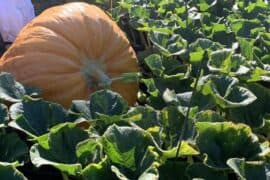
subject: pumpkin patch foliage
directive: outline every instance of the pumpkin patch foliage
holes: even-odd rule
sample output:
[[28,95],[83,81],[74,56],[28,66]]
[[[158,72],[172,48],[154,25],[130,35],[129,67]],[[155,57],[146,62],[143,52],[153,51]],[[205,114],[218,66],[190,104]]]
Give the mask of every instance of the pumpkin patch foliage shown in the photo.
[[[269,0],[118,0],[111,3],[107,0],[91,0],[95,6],[84,3],[69,3],[46,10],[26,27],[0,61],[0,148],[0,179],[37,179],[43,177],[54,179],[103,180],[119,179],[124,180],[143,179],[152,180],[187,180],[198,179],[213,180],[217,179],[226,180],[268,180],[270,176],[270,11]],[[39,82],[32,85],[31,81]]]

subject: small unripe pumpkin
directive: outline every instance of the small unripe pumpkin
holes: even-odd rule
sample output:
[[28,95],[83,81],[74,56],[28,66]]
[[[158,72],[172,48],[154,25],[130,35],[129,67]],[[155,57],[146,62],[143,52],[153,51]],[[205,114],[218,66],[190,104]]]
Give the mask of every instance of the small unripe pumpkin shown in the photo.
[[12,45],[1,58],[0,63],[0,70],[12,73],[16,80],[26,85],[41,88],[43,98],[60,103],[66,107],[70,106],[72,99],[87,99],[92,92],[100,88],[111,85],[111,89],[119,93],[128,101],[130,105],[136,102],[138,86],[136,82],[132,83],[125,83],[120,80],[112,81],[124,73],[133,72],[137,72],[138,70],[136,55],[124,33],[110,17],[102,10],[96,6],[81,2],[75,2],[53,7],[46,10],[24,27]]

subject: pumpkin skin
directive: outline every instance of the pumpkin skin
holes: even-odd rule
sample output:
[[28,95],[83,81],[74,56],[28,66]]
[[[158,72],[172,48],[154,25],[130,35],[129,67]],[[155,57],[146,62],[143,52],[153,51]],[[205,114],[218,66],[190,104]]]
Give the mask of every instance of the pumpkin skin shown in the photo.
[[73,99],[88,99],[90,94],[95,91],[105,86],[97,87],[99,84],[111,85],[111,89],[121,94],[128,102],[130,106],[136,102],[138,86],[138,83],[125,83],[121,81],[111,81],[112,78],[120,77],[122,73],[138,72],[138,67],[136,55],[124,33],[105,13],[105,12],[96,6],[81,2],[75,2],[57,6],[47,9],[23,28],[12,45],[1,58],[0,63],[0,70],[12,73],[16,80],[25,85],[40,88],[44,99],[60,103],[65,107],[69,107]]

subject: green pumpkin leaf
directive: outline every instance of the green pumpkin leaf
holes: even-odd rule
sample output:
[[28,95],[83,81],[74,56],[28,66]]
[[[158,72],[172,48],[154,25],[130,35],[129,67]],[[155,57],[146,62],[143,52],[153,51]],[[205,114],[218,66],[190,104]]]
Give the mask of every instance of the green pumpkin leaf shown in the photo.
[[132,107],[122,118],[124,119],[132,122],[139,126],[141,128],[146,130],[149,128],[157,126],[160,126],[160,118],[157,111],[150,107],[139,106],[135,107]]
[[186,50],[187,44],[186,40],[184,39],[180,36],[176,34],[170,35],[164,34],[162,33],[154,32],[149,34],[149,37],[151,41],[164,55],[168,56],[179,55],[183,54]]
[[195,116],[196,122],[224,122],[225,120],[225,118],[216,112],[211,110],[205,110],[207,111],[202,111],[196,114],[196,118]]
[[152,72],[152,73],[158,77],[162,76],[163,73],[165,69],[162,64],[162,62],[161,57],[157,54],[153,54],[149,56],[144,59],[144,60],[146,64]]
[[126,100],[121,97],[122,96],[117,93],[109,90],[102,90],[92,93],[90,99],[90,109],[92,118],[96,119],[97,118],[99,117],[99,114],[108,115],[108,116],[119,115],[126,113],[128,109],[128,104]]
[[[182,141],[181,143],[181,147],[179,151],[179,155],[177,157],[182,157],[186,156],[199,155],[199,152],[190,145],[185,141]],[[176,157],[177,147],[175,147],[169,150],[163,151],[162,150],[162,154],[161,157],[165,159],[173,158],[177,158]]]
[[269,173],[270,169],[270,165],[265,163],[262,161],[245,161],[245,159],[236,158],[232,158],[227,161],[228,166],[232,169],[233,169],[236,174],[242,179],[251,180],[255,179],[266,180],[270,178],[270,174]]
[[234,124],[231,122],[218,122],[214,123],[210,122],[197,122],[196,125],[199,135],[196,140],[196,143],[201,153],[206,155],[204,162],[209,166],[216,168],[223,169],[227,169],[228,167],[226,163],[228,159],[233,158],[240,158],[253,159],[259,156],[262,151],[257,136],[254,135],[249,127],[243,124]]
[[68,113],[67,112],[61,105],[54,103],[50,103],[50,102],[39,99],[34,99],[29,97],[25,97],[23,101],[19,103],[13,104],[10,108],[11,118],[15,121],[11,121],[8,126],[10,126],[24,132],[29,135],[33,137],[36,137],[44,134],[48,132],[48,129],[52,127],[57,124],[69,121]]
[[152,139],[149,134],[144,131],[140,129],[129,127],[119,127],[115,125],[111,125],[104,134],[102,138],[102,143],[106,154],[112,163],[118,168],[124,169],[120,172],[124,174],[133,172],[133,178],[137,178],[143,174],[153,163],[157,161],[158,156],[151,145],[153,145]]
[[270,91],[266,88],[258,84],[254,83],[252,84],[247,85],[247,88],[254,93],[254,94],[257,98],[254,102],[246,106],[237,108],[230,109],[229,113],[233,121],[238,122],[244,123],[248,125],[252,128],[256,128],[261,127],[264,125],[264,116],[268,113],[270,113],[269,107],[270,97]]
[[161,78],[157,78],[143,79],[141,80],[145,85],[147,87],[147,91],[150,95],[151,96],[147,99],[148,103],[148,104],[157,109],[161,109],[166,106],[166,105],[163,99],[162,100],[162,96],[165,90],[168,89],[174,90],[176,93],[185,92],[191,90],[191,89],[190,85],[191,81],[190,79],[186,79],[180,76],[169,76],[171,77]]
[[5,127],[8,122],[9,118],[8,113],[8,107],[4,104],[0,104],[0,128],[3,127]]
[[[165,150],[172,150],[172,148],[176,147],[178,143],[178,139],[180,135],[183,128],[184,121],[185,117],[183,113],[181,112],[177,106],[168,106],[161,111],[161,114],[162,126],[164,129],[163,134],[164,132],[164,137],[163,139],[164,143],[163,145]],[[191,119],[189,119],[187,123],[187,128],[182,139],[188,141],[193,141],[194,139],[195,133],[196,135],[194,124],[193,124]]]
[[[223,108],[234,108],[239,107],[246,106],[250,104],[256,100],[256,96],[248,89],[243,87],[237,86],[235,85],[238,83],[238,79],[229,77],[230,76],[224,76],[211,75],[201,78],[198,88],[199,90],[201,88],[203,95],[208,95],[208,94],[212,95],[215,100],[217,104]],[[200,85],[205,84],[202,86]]]
[[86,140],[81,142],[77,144],[76,149],[76,155],[78,159],[79,162],[84,166],[86,166],[91,163],[99,163],[102,159],[102,145],[96,140],[92,139],[88,139]]
[[254,53],[253,49],[253,45],[254,47],[255,40],[253,39],[238,37],[237,36],[237,40],[239,43],[241,54],[246,58],[248,59],[246,60],[253,60],[254,58],[253,51]]
[[105,156],[100,162],[96,163],[91,163],[83,169],[82,174],[83,179],[87,180],[89,179],[94,180],[98,180],[102,179],[103,180],[107,180],[116,179],[116,178],[112,172],[110,168],[110,167],[107,156],[106,158]]
[[1,180],[27,180],[27,178],[19,171],[18,171],[14,165],[4,163],[0,163],[0,172]]
[[216,72],[229,73],[231,68],[231,58],[233,51],[229,49],[225,49],[221,50],[215,51],[210,54],[210,60],[208,62],[208,67],[210,70],[211,71]]
[[228,176],[226,172],[222,171],[218,171],[217,169],[211,168],[202,163],[195,163],[189,166],[188,167],[186,171],[188,175],[190,178],[191,179],[210,179],[227,180],[228,178]]
[[28,150],[28,148],[25,142],[20,139],[18,135],[14,132],[10,133],[2,133],[1,131],[0,136],[0,148],[2,152],[0,155],[0,162],[10,163],[14,163],[17,162],[21,165],[22,165],[28,161],[29,161]]
[[76,155],[76,147],[78,143],[88,138],[88,133],[79,128],[75,124],[69,123],[65,123],[52,128],[49,133],[45,143],[49,147],[45,147],[39,143],[33,145],[30,150],[30,157],[33,164],[38,167],[45,165],[49,165],[53,166],[61,171],[70,175],[75,175],[75,176],[80,174],[82,169],[82,164],[78,163],[78,159]]
[[37,89],[31,88],[33,89],[24,87],[21,83],[17,82],[10,73],[2,72],[0,74],[0,99],[5,101],[12,102],[20,102],[23,98],[26,95],[39,94],[39,90]]
[[179,161],[167,160],[166,162],[159,167],[159,174],[160,178],[158,179],[163,180],[175,179],[180,180],[188,180],[188,176],[186,174],[186,170],[188,166],[188,163],[183,161]]
[[219,49],[222,49],[223,47],[222,45],[209,39],[203,38],[198,38],[197,40],[189,45],[189,50],[192,52],[198,52],[202,51],[207,50],[215,51]]
[[246,38],[255,38],[257,34],[253,34],[252,32],[255,28],[262,27],[262,25],[258,19],[247,20],[247,19],[236,19],[232,21],[231,24],[232,32],[233,30],[236,34],[238,36]]
[[87,119],[91,119],[91,113],[89,107],[89,101],[81,100],[73,100],[72,103],[70,110],[72,112],[69,112],[69,113],[74,115],[78,117],[78,118],[81,117]]

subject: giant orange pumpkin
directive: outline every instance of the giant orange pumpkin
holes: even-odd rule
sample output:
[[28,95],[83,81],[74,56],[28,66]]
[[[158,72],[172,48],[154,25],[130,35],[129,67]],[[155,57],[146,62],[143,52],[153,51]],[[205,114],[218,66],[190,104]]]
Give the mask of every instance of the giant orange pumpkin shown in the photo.
[[23,84],[40,88],[45,99],[58,102],[68,107],[73,99],[87,99],[92,92],[107,85],[111,85],[112,90],[118,92],[132,104],[136,101],[137,83],[124,83],[121,81],[111,81],[112,78],[120,77],[122,73],[138,71],[137,61],[136,56],[125,35],[117,25],[99,8],[95,6],[80,2],[75,2],[53,7],[46,10],[27,25],[22,30],[13,44],[0,60],[0,71],[11,72],[17,80]]

